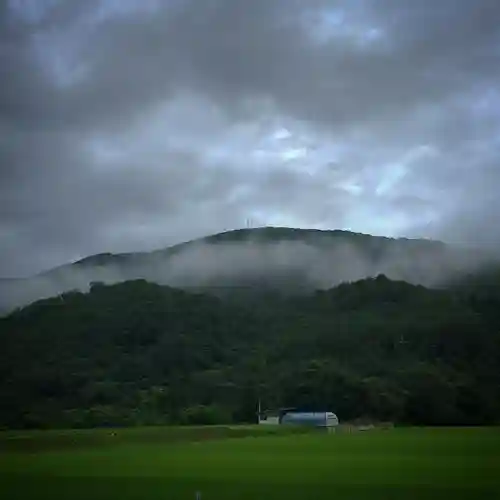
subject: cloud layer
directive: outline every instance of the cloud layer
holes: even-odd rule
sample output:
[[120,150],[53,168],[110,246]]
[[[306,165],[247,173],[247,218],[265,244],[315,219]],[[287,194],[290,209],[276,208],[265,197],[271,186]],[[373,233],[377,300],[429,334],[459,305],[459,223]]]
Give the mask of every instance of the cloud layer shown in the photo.
[[500,203],[497,196],[500,119],[500,4],[495,0],[370,0],[342,1],[254,0],[122,0],[0,1],[0,275],[26,275],[94,253],[155,249],[214,232],[245,226],[248,218],[255,224],[347,229],[391,236],[422,236],[497,247],[500,240]]

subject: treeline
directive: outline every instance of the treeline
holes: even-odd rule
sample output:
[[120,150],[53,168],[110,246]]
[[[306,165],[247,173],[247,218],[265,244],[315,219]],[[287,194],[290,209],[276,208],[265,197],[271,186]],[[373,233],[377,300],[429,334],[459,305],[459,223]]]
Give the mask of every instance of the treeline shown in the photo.
[[37,428],[169,424],[208,424],[255,421],[257,400],[267,407],[290,406],[314,410],[334,410],[343,421],[363,417],[411,424],[434,425],[466,425],[495,424],[500,422],[500,295],[496,287],[471,287],[453,290],[431,290],[378,276],[303,297],[285,298],[265,296],[265,301],[227,301],[208,295],[189,293],[139,280],[113,285],[94,283],[88,293],[73,292],[38,302],[0,319],[0,426],[7,428]]

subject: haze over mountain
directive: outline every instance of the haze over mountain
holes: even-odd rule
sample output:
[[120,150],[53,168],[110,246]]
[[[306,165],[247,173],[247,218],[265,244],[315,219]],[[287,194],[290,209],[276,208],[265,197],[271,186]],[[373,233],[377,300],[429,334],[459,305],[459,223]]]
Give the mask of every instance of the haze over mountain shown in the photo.
[[331,288],[341,283],[384,274],[389,278],[432,287],[443,287],[451,280],[475,271],[494,260],[491,254],[475,249],[456,248],[437,241],[427,240],[393,239],[342,231],[329,231],[267,227],[224,232],[157,251],[116,254],[107,253],[95,255],[76,262],[58,267],[27,279],[0,281],[0,306],[5,312],[13,307],[23,306],[37,299],[53,296],[74,289],[87,291],[91,282],[115,283],[135,279],[141,279],[178,288],[195,288],[217,294],[259,292],[273,290],[291,294]]
[[[51,297],[0,316],[0,427],[31,427],[241,422],[254,420],[257,395],[262,394],[270,406],[334,407],[343,420],[369,414],[377,419],[426,425],[498,423],[500,412],[500,195],[499,141],[500,121],[500,0],[0,0],[0,278],[0,304],[4,313],[44,297]],[[62,293],[76,288],[89,293]]]

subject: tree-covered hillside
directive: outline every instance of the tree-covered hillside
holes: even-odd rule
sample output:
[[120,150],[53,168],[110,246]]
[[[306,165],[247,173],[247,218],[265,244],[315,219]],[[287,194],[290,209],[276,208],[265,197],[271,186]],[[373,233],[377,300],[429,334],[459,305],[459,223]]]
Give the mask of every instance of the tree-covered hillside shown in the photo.
[[187,423],[241,422],[254,420],[258,397],[268,408],[282,405],[336,411],[342,420],[365,417],[418,424],[477,424],[498,422],[500,413],[500,297],[494,288],[487,292],[430,290],[379,276],[299,298],[268,297],[262,302],[229,303],[211,296],[189,293],[140,280],[107,286],[96,282],[87,294],[72,292],[33,304],[0,319],[0,425],[8,428]]

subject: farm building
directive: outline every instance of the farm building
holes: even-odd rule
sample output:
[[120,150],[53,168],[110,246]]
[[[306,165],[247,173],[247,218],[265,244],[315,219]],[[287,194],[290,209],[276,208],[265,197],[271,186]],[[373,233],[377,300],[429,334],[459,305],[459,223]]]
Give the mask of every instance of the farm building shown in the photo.
[[293,410],[293,408],[283,408],[276,410],[267,410],[261,411],[259,403],[259,410],[257,414],[258,416],[258,423],[265,425],[277,425],[281,424],[282,417],[289,411]]
[[294,425],[303,425],[331,429],[335,428],[339,423],[338,417],[335,413],[326,411],[318,412],[299,412],[292,408],[285,408],[285,409],[266,411],[258,411],[258,420],[259,424],[270,425],[285,425],[289,424]]
[[319,427],[332,428],[337,426],[339,423],[338,417],[332,412],[325,411],[321,412],[299,412],[291,411],[283,414],[280,422],[283,426],[284,424],[305,425]]
[[278,413],[269,411],[267,412],[262,412],[258,414],[258,423],[262,425],[279,425],[280,423],[280,417]]

